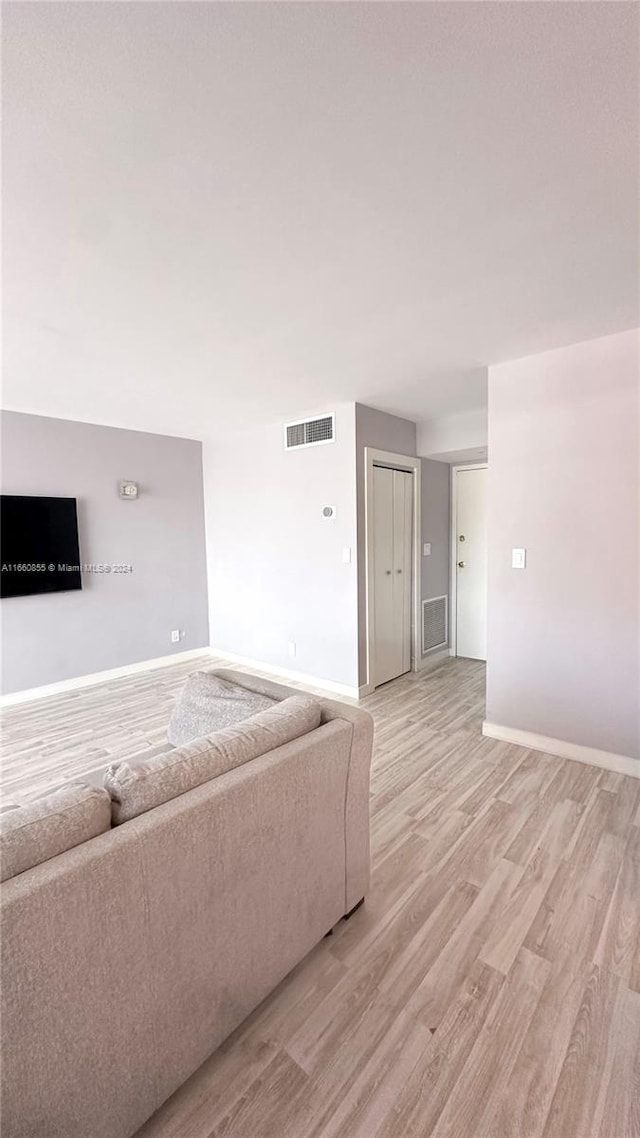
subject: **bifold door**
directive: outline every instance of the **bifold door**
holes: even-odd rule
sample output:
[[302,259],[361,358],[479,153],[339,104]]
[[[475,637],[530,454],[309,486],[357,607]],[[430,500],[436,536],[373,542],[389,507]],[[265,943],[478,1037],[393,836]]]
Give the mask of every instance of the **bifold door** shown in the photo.
[[411,611],[413,476],[404,471],[375,466],[373,471],[374,589],[374,684],[378,686],[410,670],[411,662]]

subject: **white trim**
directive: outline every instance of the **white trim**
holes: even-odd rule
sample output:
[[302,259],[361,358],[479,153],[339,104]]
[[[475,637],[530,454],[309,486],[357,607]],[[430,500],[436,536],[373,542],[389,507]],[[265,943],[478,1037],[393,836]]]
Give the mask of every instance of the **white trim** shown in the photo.
[[422,657],[420,628],[421,570],[421,459],[414,456],[401,455],[368,447],[364,447],[365,475],[365,569],[366,591],[366,624],[365,629],[366,651],[366,682],[364,686],[371,690],[375,689],[373,629],[374,623],[373,555],[373,528],[370,515],[373,502],[373,473],[374,465],[403,470],[413,475],[413,501],[412,570],[413,581],[411,615],[411,671],[417,671]]
[[204,646],[198,648],[102,671],[0,696],[0,707],[7,707],[50,697],[143,672],[150,671],[204,657],[214,658],[257,670],[279,678],[287,679],[355,700],[374,691],[371,685],[352,686],[338,683],[219,649]]
[[482,734],[487,737],[518,745],[562,758],[569,759],[640,779],[640,759],[599,750],[583,745],[553,738],[531,732],[490,723],[485,721],[482,727]]
[[51,697],[69,691],[80,689],[116,679],[123,678],[133,674],[181,663],[210,654],[210,647],[205,647],[182,651],[173,654],[65,680],[0,696],[0,707],[11,706],[39,699]]
[[457,563],[457,485],[456,476],[459,471],[466,470],[488,469],[488,462],[476,463],[457,464],[451,466],[451,480],[450,489],[451,511],[450,548],[450,593],[449,616],[449,641],[452,656],[457,656],[457,577],[456,573]]
[[437,650],[431,650],[430,653],[422,657],[418,664],[417,671],[431,670],[440,665],[450,658],[451,653],[449,647],[445,647]]
[[287,679],[332,693],[345,696],[357,700],[362,689],[356,686],[347,685],[320,678],[316,676],[292,670],[216,648],[212,648],[208,651],[214,657],[271,675],[275,677]]

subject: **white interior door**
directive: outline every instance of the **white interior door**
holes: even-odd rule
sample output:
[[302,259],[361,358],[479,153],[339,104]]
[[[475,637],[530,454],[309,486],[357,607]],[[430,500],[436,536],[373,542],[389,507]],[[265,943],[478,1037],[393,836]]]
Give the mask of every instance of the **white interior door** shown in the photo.
[[486,660],[487,564],[486,493],[487,467],[456,470],[455,476],[456,564],[456,654],[463,657]]
[[373,471],[374,631],[374,684],[378,686],[410,670],[411,662],[411,609],[413,478],[408,472],[375,466]]

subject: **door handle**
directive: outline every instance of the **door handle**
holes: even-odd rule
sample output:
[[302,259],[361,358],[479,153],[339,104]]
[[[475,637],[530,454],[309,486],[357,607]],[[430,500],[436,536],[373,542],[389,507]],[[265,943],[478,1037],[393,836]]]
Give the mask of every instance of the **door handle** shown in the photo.
[[459,568],[463,568],[465,567],[465,563],[464,561],[460,561],[457,563]]
[[402,572],[402,569],[398,569],[395,571],[399,574],[403,573]]
[[387,570],[385,571],[386,575],[391,575],[392,570]]

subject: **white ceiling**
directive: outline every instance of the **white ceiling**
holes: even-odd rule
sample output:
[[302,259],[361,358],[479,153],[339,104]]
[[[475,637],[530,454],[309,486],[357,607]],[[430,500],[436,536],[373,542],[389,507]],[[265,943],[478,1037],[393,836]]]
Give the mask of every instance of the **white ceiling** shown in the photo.
[[5,3],[5,405],[15,409],[195,436],[262,419],[291,418],[354,399],[419,420],[481,407],[486,401],[486,365],[634,326],[638,319],[637,208],[638,6],[624,3],[556,3]]

